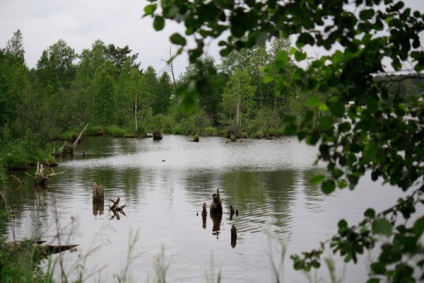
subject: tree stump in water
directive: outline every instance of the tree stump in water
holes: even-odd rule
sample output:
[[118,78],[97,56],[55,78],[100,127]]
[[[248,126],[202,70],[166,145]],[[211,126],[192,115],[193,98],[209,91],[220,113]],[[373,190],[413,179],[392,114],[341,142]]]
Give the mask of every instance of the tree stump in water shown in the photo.
[[104,189],[102,185],[95,183],[93,185],[93,201],[104,201]]
[[222,215],[223,212],[222,205],[219,192],[219,189],[217,189],[217,192],[212,195],[213,200],[211,204],[210,205],[210,212],[211,216],[214,215]]
[[236,225],[232,225],[231,232],[231,246],[234,248],[236,246],[237,234],[237,230],[235,226]]
[[93,186],[93,214],[94,216],[98,215],[102,215],[104,211],[104,187],[96,183],[94,183]]
[[153,132],[153,140],[162,140],[163,137],[161,133],[159,133],[161,132],[157,130]]
[[191,141],[195,142],[199,142],[199,135],[196,134],[191,136]]

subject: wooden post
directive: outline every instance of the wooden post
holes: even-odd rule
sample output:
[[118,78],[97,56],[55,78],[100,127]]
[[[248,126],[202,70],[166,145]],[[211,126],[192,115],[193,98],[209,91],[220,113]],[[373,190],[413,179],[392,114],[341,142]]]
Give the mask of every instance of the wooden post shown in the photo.
[[93,216],[102,215],[104,211],[104,189],[102,185],[95,183],[93,185]]
[[231,246],[234,248],[236,246],[237,234],[237,230],[235,225],[232,225],[231,232]]
[[96,183],[94,183],[93,186],[93,201],[104,201],[104,190],[103,186]]

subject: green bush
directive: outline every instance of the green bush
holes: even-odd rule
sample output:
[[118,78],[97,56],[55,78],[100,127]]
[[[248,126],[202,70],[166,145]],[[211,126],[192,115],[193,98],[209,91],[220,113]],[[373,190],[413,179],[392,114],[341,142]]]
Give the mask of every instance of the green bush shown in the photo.
[[181,124],[176,124],[175,126],[171,128],[170,132],[173,134],[178,135],[184,135],[186,132],[187,131],[183,128]]
[[202,135],[207,136],[217,136],[218,134],[218,129],[214,127],[206,127],[201,131],[202,133]]

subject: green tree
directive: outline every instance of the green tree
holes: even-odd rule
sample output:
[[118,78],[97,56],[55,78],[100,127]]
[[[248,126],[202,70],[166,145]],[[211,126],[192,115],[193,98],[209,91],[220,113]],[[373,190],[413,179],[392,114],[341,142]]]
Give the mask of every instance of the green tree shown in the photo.
[[15,60],[20,64],[24,64],[25,62],[25,58],[24,56],[25,52],[23,44],[23,37],[21,31],[18,29],[13,35],[13,37],[8,41],[6,45],[5,52],[11,55],[14,60]]
[[[404,62],[414,70],[411,76],[420,77],[420,73],[424,68],[424,56],[419,36],[424,30],[424,15],[418,11],[413,11],[401,1],[388,0],[326,1],[304,0],[284,1],[199,1],[187,2],[182,0],[170,1],[152,0],[145,9],[145,16],[153,16],[156,30],[162,30],[164,19],[178,22],[183,18],[187,35],[194,37],[196,47],[187,50],[191,62],[195,62],[204,52],[204,42],[210,38],[220,38],[221,55],[226,56],[233,50],[252,47],[274,37],[296,35],[295,46],[287,52],[279,51],[275,59],[275,65],[265,69],[264,81],[275,83],[275,92],[280,93],[287,89],[286,71],[292,58],[299,62],[306,60],[307,54],[302,50],[306,46],[325,48],[330,53],[312,61],[307,67],[291,66],[292,72],[289,82],[295,85],[301,93],[315,91],[329,95],[311,95],[305,103],[311,110],[306,112],[300,122],[290,116],[285,118],[286,134],[297,134],[300,140],[319,147],[318,159],[327,163],[329,175],[313,177],[311,184],[321,183],[322,191],[328,194],[339,188],[354,189],[360,178],[370,171],[373,180],[382,180],[410,194],[380,214],[369,208],[364,214],[364,220],[357,225],[350,225],[344,220],[339,221],[338,232],[328,243],[334,253],[340,253],[346,262],[357,261],[358,254],[374,247],[378,235],[390,236],[389,240],[383,244],[378,257],[370,266],[370,283],[385,280],[395,282],[412,282],[424,279],[422,268],[424,255],[421,240],[424,229],[424,218],[421,214],[406,223],[395,218],[399,214],[407,221],[423,202],[424,183],[422,165],[424,161],[424,145],[422,141],[424,125],[424,102],[422,90],[409,95],[408,99],[396,92],[389,92],[387,85],[374,83],[373,74],[384,71],[383,60],[388,58],[394,71],[401,70]],[[316,250],[292,256],[295,269],[309,270],[320,265],[325,244]],[[195,100],[189,97],[203,92],[204,78],[199,78],[191,84],[197,88],[185,92],[185,104]],[[186,47],[187,39],[179,34],[173,34],[169,40],[181,47],[181,53]]]
[[153,114],[166,114],[169,110],[169,108],[171,104],[171,95],[172,97],[174,87],[171,81],[171,79],[167,72],[163,72],[159,78],[158,83],[158,89],[157,93],[153,98]]
[[99,69],[96,74],[94,88],[95,91],[93,99],[93,106],[94,122],[104,126],[111,125],[115,123],[115,107],[116,103],[115,94],[115,88],[114,75],[116,72],[116,67],[109,61]]
[[224,90],[222,97],[222,101],[221,105],[224,111],[226,117],[229,122],[225,124],[229,124],[231,128],[238,130],[242,130],[242,121],[248,119],[252,107],[255,90],[254,86],[250,85],[251,78],[246,71],[236,70],[234,74],[228,82]]
[[6,130],[15,138],[24,131],[25,133],[25,125],[22,120],[22,115],[24,112],[23,103],[28,93],[29,83],[29,71],[24,63],[23,56],[24,52],[22,44],[19,43],[22,39],[19,31],[14,34],[11,40],[8,41],[6,49],[0,49],[0,130]]
[[74,64],[74,60],[76,59],[76,54],[74,50],[66,44],[64,40],[61,39],[47,49],[43,51],[41,58],[37,61],[37,75],[43,87],[51,87],[53,91],[57,91],[60,87],[69,88],[71,83],[74,80],[76,68]]
[[180,88],[184,88],[196,77],[204,77],[204,80],[208,85],[204,92],[200,93],[197,103],[205,112],[209,120],[211,120],[214,125],[218,125],[218,118],[219,106],[221,102],[223,89],[228,79],[229,75],[222,72],[217,72],[217,67],[214,58],[210,56],[207,56],[200,58],[194,63],[189,64],[186,68],[184,73],[179,76],[179,84]]

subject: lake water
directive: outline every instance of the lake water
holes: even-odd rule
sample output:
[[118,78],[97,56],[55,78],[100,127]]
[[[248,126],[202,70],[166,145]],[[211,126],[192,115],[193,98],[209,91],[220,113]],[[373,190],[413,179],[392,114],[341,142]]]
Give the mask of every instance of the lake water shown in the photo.
[[[133,282],[155,282],[157,272],[166,268],[167,282],[216,282],[220,273],[221,282],[276,282],[273,264],[277,266],[280,282],[329,281],[328,269],[323,266],[319,272],[307,274],[293,270],[290,255],[320,247],[318,242],[328,240],[337,230],[337,223],[342,216],[352,225],[361,219],[364,210],[372,206],[378,211],[391,206],[401,193],[397,190],[364,179],[354,191],[344,190],[326,197],[318,187],[308,185],[309,178],[324,171],[325,167],[314,165],[317,149],[300,143],[294,138],[284,138],[277,140],[240,140],[234,143],[218,137],[201,138],[198,144],[183,136],[165,135],[162,141],[147,139],[85,138],[72,159],[63,160],[55,170],[66,172],[53,178],[46,190],[35,189],[30,184],[14,190],[8,200],[14,218],[13,225],[0,228],[11,239],[40,238],[51,243],[70,243],[79,245],[76,252],[66,252],[49,258],[61,261],[70,281],[80,274],[86,282],[116,282],[126,273]],[[367,267],[370,255],[365,254],[358,265],[345,266],[339,258],[333,257],[337,267],[337,276],[347,282],[364,282],[367,277]],[[220,221],[214,221],[208,216],[204,222],[201,215],[203,203],[211,204],[212,195],[219,188],[225,213]],[[105,203],[100,208],[92,203],[92,186],[95,181],[105,186]],[[108,208],[109,200],[118,198],[126,205],[118,220]],[[238,237],[235,245],[231,243],[231,226],[236,225]],[[230,218],[229,205],[238,209],[240,215]],[[22,173],[15,173],[28,184],[32,181]],[[56,279],[60,280],[60,274],[56,271]]]

